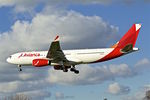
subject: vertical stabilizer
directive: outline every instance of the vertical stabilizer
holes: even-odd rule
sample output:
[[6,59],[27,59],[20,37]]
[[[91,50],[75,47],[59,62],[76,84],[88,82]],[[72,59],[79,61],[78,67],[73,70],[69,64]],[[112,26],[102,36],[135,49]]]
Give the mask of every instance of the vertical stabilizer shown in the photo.
[[139,33],[141,26],[141,24],[133,24],[133,25],[123,37],[122,37],[117,46],[117,48],[123,49],[132,48],[133,50],[133,46],[134,47]]

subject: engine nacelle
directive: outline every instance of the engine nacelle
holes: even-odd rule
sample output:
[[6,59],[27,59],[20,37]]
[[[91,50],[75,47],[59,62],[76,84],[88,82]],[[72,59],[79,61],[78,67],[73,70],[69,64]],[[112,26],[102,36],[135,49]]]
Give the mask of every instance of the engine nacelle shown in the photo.
[[[54,68],[56,70],[63,70],[63,67],[60,65],[55,65]],[[71,68],[71,66],[64,66],[66,69]]]
[[54,68],[56,70],[62,70],[62,66],[58,65],[55,65]]
[[50,65],[50,61],[46,59],[35,59],[32,61],[32,65],[36,67],[43,67],[49,65]]

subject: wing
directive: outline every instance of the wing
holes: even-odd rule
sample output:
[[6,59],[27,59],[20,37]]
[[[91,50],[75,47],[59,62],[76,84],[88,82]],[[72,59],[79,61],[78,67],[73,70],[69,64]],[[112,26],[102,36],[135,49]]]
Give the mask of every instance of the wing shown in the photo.
[[61,49],[59,41],[59,36],[57,36],[53,42],[51,44],[48,52],[46,57],[52,60],[57,62],[60,61],[67,61],[67,60],[62,50]]
[[63,52],[60,46],[59,40],[59,36],[56,36],[55,40],[51,43],[49,50],[46,57],[52,61],[54,63],[59,63],[57,64],[62,63],[65,65],[69,65],[70,66],[74,64],[74,62],[70,61],[68,61]]

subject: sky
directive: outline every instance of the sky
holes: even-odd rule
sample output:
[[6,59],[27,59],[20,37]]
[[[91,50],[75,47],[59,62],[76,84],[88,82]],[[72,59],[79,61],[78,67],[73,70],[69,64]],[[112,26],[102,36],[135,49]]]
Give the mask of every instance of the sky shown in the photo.
[[[145,92],[150,89],[149,70],[150,72],[150,56],[149,52],[150,48],[149,44],[150,30],[150,15],[149,11],[150,7],[150,0],[83,0],[85,1],[79,0],[31,0],[0,0],[0,64],[0,98],[17,94],[23,94],[28,96],[35,100],[103,100],[105,97],[109,100],[142,100],[145,96]],[[23,72],[19,73],[16,65],[11,65],[6,62],[6,58],[13,53],[24,51],[29,51],[48,50],[50,44],[56,35],[60,35],[61,46],[64,49],[97,48],[108,47],[117,42],[128,30],[134,23],[141,23],[142,25],[136,45],[140,49],[139,51],[107,62],[85,65],[80,65],[76,68],[80,70],[80,75],[76,75],[70,72],[64,73],[61,71],[56,71],[51,67],[36,68],[31,66],[27,67],[23,67]]]

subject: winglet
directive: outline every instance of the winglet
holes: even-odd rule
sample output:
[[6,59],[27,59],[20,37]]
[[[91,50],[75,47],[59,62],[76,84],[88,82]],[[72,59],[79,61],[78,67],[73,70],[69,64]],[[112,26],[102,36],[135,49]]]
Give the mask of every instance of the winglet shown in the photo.
[[56,36],[54,40],[54,42],[59,41],[59,36]]

